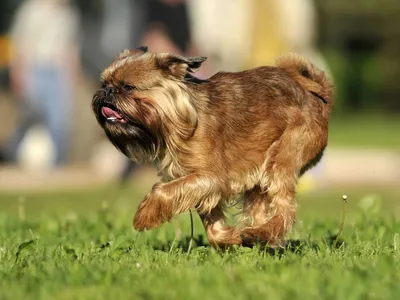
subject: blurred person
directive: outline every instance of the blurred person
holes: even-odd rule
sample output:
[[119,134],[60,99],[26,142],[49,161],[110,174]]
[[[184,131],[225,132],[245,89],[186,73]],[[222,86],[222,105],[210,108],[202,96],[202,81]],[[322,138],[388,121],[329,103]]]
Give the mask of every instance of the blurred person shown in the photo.
[[112,59],[123,49],[129,48],[132,45],[137,45],[139,42],[141,31],[143,31],[144,17],[142,0],[103,0],[103,18],[104,20],[101,25],[101,48],[108,58]]
[[[187,2],[189,10],[192,29],[193,41],[197,46],[199,54],[208,57],[206,64],[208,64],[208,73],[213,73],[220,70],[229,71],[237,71],[243,69],[250,55],[251,49],[251,31],[254,25],[254,19],[252,15],[252,1],[244,0],[217,0],[192,0]],[[264,32],[265,35],[269,34]]]
[[252,49],[248,65],[250,67],[274,63],[275,57],[287,52],[296,52],[300,54],[311,61],[326,72],[328,68],[326,63],[316,44],[317,34],[317,16],[314,0],[255,0],[251,2],[254,22],[251,34],[252,39],[251,44]]
[[147,46],[155,52],[170,52],[180,54],[187,53],[190,47],[191,39],[191,32],[186,0],[155,0],[146,2],[146,28],[143,37],[143,44]]
[[43,124],[48,129],[55,151],[54,165],[66,162],[70,137],[70,129],[73,122],[73,92],[74,78],[79,74],[78,27],[78,18],[77,13],[70,5],[69,0],[25,0],[17,11],[11,31],[11,35],[14,51],[10,67],[10,81],[12,92],[18,101],[20,118],[17,128],[5,145],[2,154],[7,161],[16,161],[18,149],[26,134],[34,124]]
[[193,26],[194,40],[201,50],[202,55],[219,57],[217,70],[231,71],[274,63],[276,57],[288,51],[297,52],[309,59],[322,68],[326,67],[325,61],[316,46],[317,26],[317,16],[313,0],[239,0],[235,1],[227,0],[193,0],[188,2]]
[[[296,52],[300,54],[320,68],[330,77],[330,73],[325,60],[316,45],[317,31],[317,15],[314,2],[311,0],[255,0],[251,2],[252,4],[252,11],[255,22],[252,32],[252,49],[247,66],[250,68],[267,64],[274,64],[276,57],[286,52]],[[298,189],[300,191],[308,191],[315,188],[317,179],[323,170],[324,163],[322,159],[320,164],[302,177]]]

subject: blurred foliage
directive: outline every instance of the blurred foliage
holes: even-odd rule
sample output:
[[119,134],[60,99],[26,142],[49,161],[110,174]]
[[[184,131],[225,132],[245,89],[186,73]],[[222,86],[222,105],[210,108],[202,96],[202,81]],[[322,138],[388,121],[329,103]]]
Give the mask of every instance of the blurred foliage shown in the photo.
[[338,0],[334,1],[316,0],[319,13],[319,44],[325,54],[334,75],[336,88],[336,109],[342,111],[358,111],[362,110],[391,112],[400,110],[400,86],[397,81],[400,76],[400,61],[398,57],[400,50],[400,1],[396,0],[358,0],[352,1]]
[[329,145],[336,147],[349,147],[361,149],[391,149],[396,151],[400,151],[400,139],[395,137],[393,133],[400,131],[400,118],[395,115],[368,113],[343,115],[344,114],[335,110],[329,126]]

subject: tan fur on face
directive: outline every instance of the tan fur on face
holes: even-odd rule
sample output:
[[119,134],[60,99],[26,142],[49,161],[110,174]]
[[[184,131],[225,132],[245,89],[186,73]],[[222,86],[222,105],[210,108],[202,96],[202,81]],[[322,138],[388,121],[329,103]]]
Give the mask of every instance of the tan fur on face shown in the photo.
[[[191,208],[197,209],[202,219],[211,243],[215,246],[225,247],[236,244],[253,245],[258,242],[265,244],[279,244],[295,221],[296,204],[294,200],[296,184],[299,177],[319,161],[327,144],[328,120],[332,106],[332,85],[323,72],[298,55],[288,55],[279,59],[276,67],[263,67],[236,73],[219,73],[204,81],[196,79],[192,73],[206,58],[187,58],[165,53],[156,54],[138,50],[123,52],[102,74],[102,81],[117,91],[111,98],[105,98],[105,90],[99,90],[93,100],[93,109],[99,122],[112,142],[127,155],[138,161],[155,161],[162,182],[155,185],[139,208],[134,220],[135,229],[141,230],[153,228]],[[243,221],[234,228],[226,225],[223,211],[226,203],[240,195],[244,198]],[[126,124],[117,124],[106,122],[99,112],[105,102],[112,104],[126,120]],[[126,82],[136,88],[129,92],[123,91]]]

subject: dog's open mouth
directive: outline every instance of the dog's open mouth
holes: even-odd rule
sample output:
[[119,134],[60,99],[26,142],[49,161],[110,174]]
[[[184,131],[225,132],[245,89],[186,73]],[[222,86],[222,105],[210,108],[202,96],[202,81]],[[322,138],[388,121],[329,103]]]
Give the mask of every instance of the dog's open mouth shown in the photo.
[[126,120],[119,112],[112,108],[107,106],[103,106],[101,110],[102,115],[106,118],[107,121],[115,123],[124,123],[128,122]]

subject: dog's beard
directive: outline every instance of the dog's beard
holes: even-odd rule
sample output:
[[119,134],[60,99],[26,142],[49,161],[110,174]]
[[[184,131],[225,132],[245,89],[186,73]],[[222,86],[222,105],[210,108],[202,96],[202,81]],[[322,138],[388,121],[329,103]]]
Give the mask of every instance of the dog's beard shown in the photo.
[[106,135],[116,148],[120,150],[125,155],[131,159],[139,163],[153,162],[156,159],[163,144],[163,139],[157,127],[156,117],[153,109],[149,105],[145,106],[135,99],[127,99],[122,95],[106,95],[105,90],[100,90],[93,96],[92,107],[93,111],[99,123],[105,131]]
[[[157,159],[162,169],[179,152],[185,152],[185,141],[193,135],[197,127],[197,112],[185,87],[172,81],[165,81],[156,86],[142,93],[129,94],[122,91],[108,95],[103,88],[94,94],[92,108],[100,125],[102,126],[111,142],[124,154],[138,163],[153,162]],[[168,152],[171,159],[163,160]],[[108,109],[104,113],[104,107]]]

